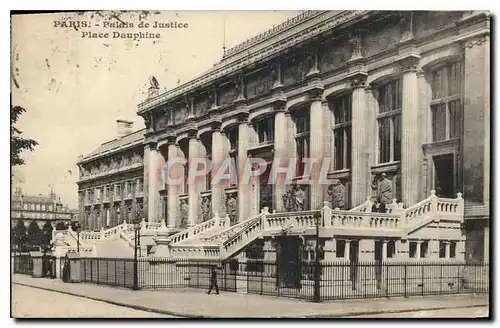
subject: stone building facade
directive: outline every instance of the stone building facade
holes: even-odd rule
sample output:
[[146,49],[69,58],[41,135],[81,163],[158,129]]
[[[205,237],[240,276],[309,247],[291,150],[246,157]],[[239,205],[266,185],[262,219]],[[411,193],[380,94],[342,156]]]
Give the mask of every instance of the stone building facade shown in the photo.
[[[432,247],[430,252],[439,258],[458,252],[472,260],[488,262],[489,256],[489,126],[490,100],[489,14],[485,12],[308,11],[226,51],[221,61],[198,77],[162,94],[153,82],[147,100],[138,105],[138,115],[144,118],[146,128],[136,135],[134,146],[144,159],[135,179],[143,178],[143,216],[151,222],[165,221],[171,234],[185,227],[194,226],[215,216],[229,216],[234,224],[258,215],[266,206],[271,213],[318,210],[327,202],[332,209],[348,210],[363,203],[367,198],[408,208],[431,196],[449,199],[463,193],[466,224],[433,224],[416,233],[415,241],[400,240],[407,252],[418,258],[427,252],[429,239]],[[327,173],[329,184],[296,185],[279,180],[273,185],[268,184],[266,176],[251,179],[249,184],[220,183],[211,185],[210,177],[190,185],[185,179],[192,158],[210,158],[214,169],[228,158],[233,158],[239,175],[248,158],[261,158],[270,163],[279,158],[332,158]],[[372,242],[380,236],[366,232],[353,249],[348,238],[326,239],[323,244],[332,254],[341,249],[344,257],[356,252],[367,253],[366,239]],[[185,180],[181,185],[166,185],[160,173],[168,160],[185,159],[187,164],[175,172]],[[396,246],[385,236],[376,247],[386,257]],[[277,252],[272,240],[265,238],[259,242],[264,253]],[[308,167],[299,164],[294,171],[296,180],[303,178]],[[470,247],[456,246],[464,230]],[[85,185],[96,189],[99,179],[89,179]],[[314,250],[310,235],[301,242]],[[451,231],[453,242],[449,237],[433,234]]]
[[78,164],[80,176],[78,181],[79,219],[84,230],[99,230],[103,228],[117,226],[125,221],[129,223],[142,219],[142,212],[145,196],[143,190],[143,177],[144,173],[143,154],[143,142],[144,130],[137,131],[132,133],[132,122],[118,120],[118,138],[105,143],[87,156],[79,158]]

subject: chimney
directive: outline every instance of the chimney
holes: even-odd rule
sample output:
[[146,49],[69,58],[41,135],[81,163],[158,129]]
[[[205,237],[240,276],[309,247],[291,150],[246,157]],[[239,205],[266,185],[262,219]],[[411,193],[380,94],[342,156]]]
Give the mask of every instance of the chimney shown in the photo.
[[117,125],[117,130],[118,138],[120,138],[131,133],[132,133],[133,123],[132,121],[128,121],[120,119],[118,119],[117,121],[116,119]]

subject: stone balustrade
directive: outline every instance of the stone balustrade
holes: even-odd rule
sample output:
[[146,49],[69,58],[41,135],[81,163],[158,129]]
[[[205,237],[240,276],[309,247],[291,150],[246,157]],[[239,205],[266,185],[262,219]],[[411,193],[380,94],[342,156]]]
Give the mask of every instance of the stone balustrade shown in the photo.
[[[188,239],[201,234],[213,228],[219,227],[220,225],[221,218],[220,219],[217,214],[211,219],[189,228],[179,232],[169,237],[168,236],[168,241],[172,244],[176,244],[184,240]],[[221,220],[225,220],[224,218]]]
[[243,230],[246,226],[258,220],[260,220],[262,214],[260,214],[256,216],[229,227],[221,232],[209,237],[205,238],[201,238],[202,241],[205,242],[212,244],[217,244],[232,237],[233,236],[239,231]]
[[224,258],[229,256],[249,243],[264,230],[264,222],[266,218],[266,214],[264,211],[261,216],[260,220],[256,220],[249,224],[243,229],[222,244],[222,249],[224,253]]
[[218,259],[220,255],[220,249],[218,245],[170,245],[170,256],[176,258],[187,258],[194,259],[192,258],[205,259]]

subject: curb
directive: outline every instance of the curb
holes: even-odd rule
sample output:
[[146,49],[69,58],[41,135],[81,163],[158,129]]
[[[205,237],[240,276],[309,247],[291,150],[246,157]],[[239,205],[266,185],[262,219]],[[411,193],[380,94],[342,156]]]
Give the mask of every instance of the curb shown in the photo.
[[[174,311],[155,309],[143,306],[126,303],[94,297],[83,295],[77,293],[65,291],[56,290],[49,288],[16,282],[12,282],[12,284],[44,290],[68,295],[115,305],[142,311],[167,315],[171,315],[176,317],[187,318],[212,319],[230,318],[228,317],[223,317],[202,315],[198,315],[183,313],[179,313]],[[373,315],[398,313],[441,310],[450,309],[466,308],[485,307],[489,307],[488,303],[484,304],[468,305],[455,306],[437,307],[418,309],[411,308],[407,309],[389,310],[365,311],[346,313],[307,315],[296,317],[287,316],[265,317],[256,317],[253,319],[277,318],[296,318],[311,319],[315,318],[319,319],[324,318],[341,318],[354,317],[364,315]],[[245,318],[252,319],[251,317],[240,317]],[[233,318],[241,318],[239,317],[230,317]]]

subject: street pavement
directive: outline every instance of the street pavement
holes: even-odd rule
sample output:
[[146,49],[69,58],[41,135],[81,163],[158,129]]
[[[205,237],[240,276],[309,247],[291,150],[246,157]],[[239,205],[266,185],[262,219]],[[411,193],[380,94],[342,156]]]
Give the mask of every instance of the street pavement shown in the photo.
[[[348,300],[315,303],[299,300],[229,292],[223,292],[219,295],[207,295],[204,290],[187,288],[179,289],[143,290],[137,291],[121,288],[117,288],[85,283],[65,283],[55,279],[33,278],[27,275],[14,274],[11,281],[15,284],[36,287],[52,291],[56,291],[93,300],[105,302],[120,306],[124,306],[139,310],[184,317],[213,318],[273,318],[344,317],[366,315],[378,315],[382,314],[387,318],[398,316],[405,312],[424,311],[436,311],[441,309],[464,308],[483,308],[488,306],[488,295],[465,294],[401,298],[391,298]],[[458,311],[458,317],[462,317],[463,311]]]
[[[488,307],[471,307],[467,308],[455,308],[436,310],[427,310],[407,312],[393,313],[389,316],[392,318],[479,318],[488,317],[489,310]],[[387,314],[367,314],[369,315],[352,316],[348,318],[388,318]]]
[[21,319],[22,318],[168,318],[173,316],[136,310],[125,307],[113,305],[106,303],[68,295],[25,286],[12,285],[12,317]]

